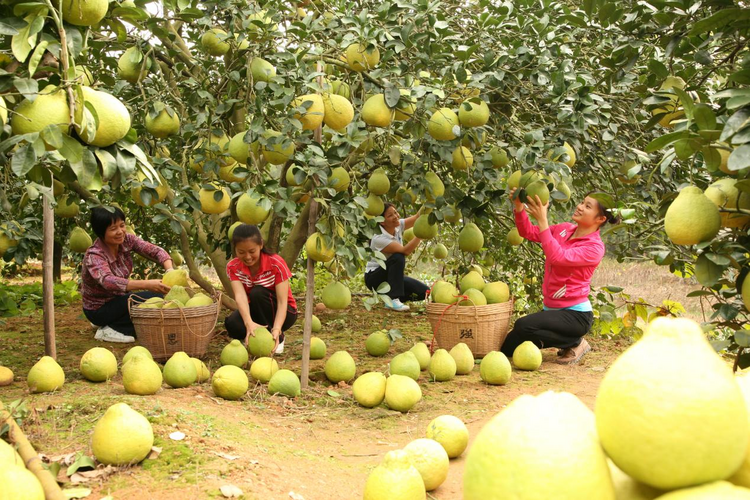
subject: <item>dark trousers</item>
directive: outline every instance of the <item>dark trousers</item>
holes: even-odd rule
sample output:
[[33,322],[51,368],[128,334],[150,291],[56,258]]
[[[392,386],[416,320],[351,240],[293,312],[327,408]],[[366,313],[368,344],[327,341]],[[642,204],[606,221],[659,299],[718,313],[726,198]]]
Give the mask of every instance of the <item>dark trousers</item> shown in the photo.
[[107,302],[98,309],[94,310],[88,310],[84,309],[84,314],[91,323],[101,327],[108,326],[125,335],[135,336],[135,330],[128,309],[128,301],[130,296],[134,295],[144,300],[154,297],[163,297],[163,294],[147,291],[141,291],[137,292],[130,292],[115,298]]
[[[254,286],[250,291],[248,299],[249,303],[250,314],[253,322],[266,327],[270,330],[273,326],[276,313],[277,301],[276,294],[274,290],[261,286]],[[238,309],[225,318],[225,327],[230,337],[244,341],[247,335],[247,330]],[[279,342],[284,341],[284,331],[288,330],[295,322],[297,318],[297,311],[288,305],[286,318],[281,328],[282,332],[279,338]]]
[[501,350],[506,356],[511,357],[516,347],[525,341],[530,341],[540,348],[549,348],[553,347],[563,349],[578,346],[584,335],[588,333],[593,323],[593,313],[567,310],[557,310],[553,311],[542,311],[519,318],[503,344]]
[[393,253],[386,261],[386,270],[380,267],[365,274],[365,284],[368,289],[376,290],[381,283],[386,282],[390,285],[390,291],[386,294],[392,299],[398,299],[402,301],[415,301],[424,300],[429,287],[418,280],[404,275],[406,256],[400,253]]

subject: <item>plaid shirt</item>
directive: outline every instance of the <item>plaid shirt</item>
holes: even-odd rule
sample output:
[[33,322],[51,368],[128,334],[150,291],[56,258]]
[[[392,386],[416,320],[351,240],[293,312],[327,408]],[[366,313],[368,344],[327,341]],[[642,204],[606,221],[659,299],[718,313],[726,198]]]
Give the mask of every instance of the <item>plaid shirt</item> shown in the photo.
[[127,286],[133,267],[132,251],[161,264],[170,259],[169,254],[163,249],[132,234],[126,234],[124,241],[120,246],[116,257],[111,252],[101,239],[97,239],[84,255],[82,267],[82,282],[81,289],[83,309],[88,310],[97,310],[108,301],[127,293]]

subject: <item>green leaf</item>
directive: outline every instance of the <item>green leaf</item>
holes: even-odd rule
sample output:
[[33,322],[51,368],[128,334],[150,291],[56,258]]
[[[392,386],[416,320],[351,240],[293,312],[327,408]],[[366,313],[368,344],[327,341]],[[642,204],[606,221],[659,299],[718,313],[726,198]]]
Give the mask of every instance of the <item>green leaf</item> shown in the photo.
[[81,162],[83,157],[83,147],[80,142],[63,133],[62,138],[63,146],[59,150],[60,154],[67,160],[72,163]]
[[750,347],[750,330],[741,329],[734,332],[734,341],[741,347],[746,347],[744,348]]
[[385,101],[387,106],[392,109],[396,107],[401,96],[400,92],[398,87],[394,85],[387,85],[384,92]]
[[34,101],[38,94],[39,90],[38,85],[38,81],[30,78],[13,78],[13,84],[19,92],[21,92],[28,100]]
[[689,36],[695,36],[707,32],[714,31],[718,31],[727,26],[735,22],[750,19],[750,12],[748,9],[734,8],[720,10],[712,15],[695,23],[689,33]]
[[732,115],[727,121],[722,132],[720,139],[721,141],[726,142],[730,137],[750,123],[750,108],[741,108]]
[[60,151],[64,146],[63,133],[57,125],[48,125],[41,131],[40,136],[45,143],[50,146]]
[[95,176],[98,172],[98,165],[95,156],[91,150],[85,147],[82,152],[82,156],[81,161],[75,162],[69,162],[71,168],[76,175],[78,181],[84,188],[89,189],[94,181]]
[[699,103],[693,108],[693,120],[700,130],[715,130],[717,122],[716,117],[712,109],[707,104]]
[[74,488],[67,488],[62,490],[63,494],[67,500],[81,499],[89,496],[92,492],[91,488],[83,487],[78,487]]
[[673,86],[670,90],[678,96],[687,116],[693,116],[693,112],[694,102],[692,98],[688,93],[681,89]]
[[34,148],[29,144],[25,144],[17,149],[13,155],[11,161],[11,168],[14,173],[15,174],[20,177],[24,177],[36,164],[37,158]]
[[28,16],[24,19],[28,24],[12,37],[11,44],[12,53],[17,60],[22,62],[25,61],[29,54],[36,44],[37,34],[32,32],[34,21],[38,18],[33,14]]
[[0,35],[8,36],[12,36],[18,34],[19,30],[23,29],[24,25],[25,25],[21,19],[15,18],[7,18],[0,20]]
[[750,144],[745,144],[733,150],[728,159],[727,168],[732,171],[738,171],[748,167],[750,167]]
[[702,150],[705,163],[709,170],[714,171],[718,170],[720,166],[721,162],[721,156],[719,152],[715,147],[705,146]]
[[744,85],[750,84],[750,69],[744,69],[734,73],[729,76],[728,81],[730,82],[734,82],[739,84]]
[[99,161],[102,167],[103,180],[108,181],[112,179],[115,175],[117,171],[117,162],[114,156],[104,149],[98,148],[95,150],[95,154]]
[[723,273],[723,267],[720,266],[709,260],[705,254],[701,254],[698,258],[695,264],[695,276],[699,283],[704,286],[709,287],[713,286],[720,280]]
[[93,469],[96,468],[96,463],[94,459],[86,455],[80,454],[72,464],[67,468],[66,473],[69,477],[82,468],[89,468]]
[[34,75],[38,66],[49,43],[48,41],[43,41],[38,44],[29,60],[28,66],[30,75]]
[[680,139],[689,137],[689,131],[679,131],[666,134],[652,141],[646,146],[645,151],[648,153],[657,151],[676,141]]
[[342,395],[338,392],[333,390],[328,390],[327,393],[330,396],[335,397],[339,397]]
[[596,192],[598,193],[593,193],[589,195],[592,198],[596,199],[603,207],[607,209],[611,209],[615,207],[615,203],[614,198],[610,195],[606,193]]

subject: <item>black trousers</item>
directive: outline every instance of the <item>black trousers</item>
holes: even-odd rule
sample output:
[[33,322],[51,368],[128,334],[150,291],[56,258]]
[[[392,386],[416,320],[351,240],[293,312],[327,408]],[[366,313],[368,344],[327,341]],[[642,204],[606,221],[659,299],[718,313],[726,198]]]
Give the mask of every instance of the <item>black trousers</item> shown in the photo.
[[388,282],[390,286],[390,291],[386,294],[392,299],[398,299],[402,301],[415,301],[424,300],[429,287],[420,281],[404,275],[406,256],[400,253],[393,253],[386,261],[386,269],[380,268],[366,273],[364,277],[366,288],[376,290],[381,283]]
[[140,291],[138,292],[130,292],[115,298],[107,302],[98,309],[94,310],[88,310],[84,309],[84,314],[89,321],[97,326],[108,326],[125,335],[131,336],[135,336],[135,331],[128,309],[128,301],[130,296],[134,295],[144,300],[154,297],[163,297],[163,294],[147,291]]
[[[255,286],[250,290],[249,297],[249,308],[252,321],[271,330],[276,313],[277,301],[276,294],[274,290],[261,286]],[[238,309],[225,318],[225,327],[230,337],[236,339],[244,341],[247,335],[247,330]],[[284,331],[288,330],[295,322],[297,318],[297,311],[288,305],[286,318],[282,326],[282,333],[279,338],[279,343],[284,340]]]
[[519,318],[515,323],[513,329],[506,338],[501,350],[506,356],[511,357],[516,347],[526,341],[530,341],[540,348],[569,348],[579,345],[584,335],[588,333],[593,323],[593,313],[567,310],[556,310],[552,311],[542,311]]

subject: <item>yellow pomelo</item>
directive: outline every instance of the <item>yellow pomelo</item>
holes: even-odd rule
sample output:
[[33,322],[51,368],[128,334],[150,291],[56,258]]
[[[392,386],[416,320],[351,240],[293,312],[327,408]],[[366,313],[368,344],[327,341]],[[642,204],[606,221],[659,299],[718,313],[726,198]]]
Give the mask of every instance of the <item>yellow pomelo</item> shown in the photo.
[[449,381],[453,379],[456,373],[456,365],[455,361],[448,351],[444,349],[438,349],[433,354],[428,367],[428,371],[432,381],[441,382]]
[[310,359],[313,360],[323,359],[325,357],[327,348],[325,342],[321,339],[317,337],[312,337],[310,343]]
[[[147,191],[151,197],[148,205],[143,200],[141,193],[144,187],[145,186],[139,185],[131,188],[131,197],[139,206],[153,206],[163,201],[167,196],[169,192],[169,188],[166,180],[159,174],[158,182],[155,182],[156,186],[155,190],[157,195],[154,198],[153,190]],[[142,183],[146,182],[147,177],[140,170],[136,176],[139,182]]]
[[444,448],[437,442],[431,439],[420,438],[411,442],[404,447],[403,451],[407,453],[409,462],[417,469],[423,480],[426,491],[430,491],[434,490],[446,480],[448,473],[450,460]]
[[386,382],[385,401],[390,409],[404,413],[409,411],[422,399],[422,394],[421,389],[415,380],[407,376],[395,374],[388,377]]
[[228,144],[227,150],[230,156],[237,162],[241,164],[252,164],[251,155],[257,158],[259,150],[259,145],[257,141],[250,145],[243,140],[248,132],[244,131],[233,136],[230,140]]
[[153,430],[148,420],[125,403],[118,403],[109,407],[103,416],[99,419],[94,428],[92,436],[92,450],[97,461],[107,465],[127,465],[141,462],[150,452],[154,442]]
[[269,142],[261,148],[262,153],[267,162],[277,166],[286,163],[293,154],[294,156],[295,148],[294,142],[288,141],[285,142],[281,133],[273,130],[266,130],[263,135]]
[[423,500],[427,497],[423,479],[418,470],[412,465],[406,452],[402,450],[395,450],[386,453],[383,462],[372,471],[368,477],[365,487],[363,500]]
[[0,469],[0,500],[45,500],[45,494],[41,484],[34,474],[21,465],[9,464],[4,464]]
[[379,62],[380,58],[380,50],[374,45],[363,44],[357,43],[353,43],[346,48],[345,55],[345,59],[351,70],[359,72],[370,70],[375,68]]
[[689,486],[726,478],[739,468],[745,456],[750,435],[750,421],[741,391],[728,365],[718,356],[706,339],[700,326],[688,319],[656,318],[648,327],[643,337],[616,360],[603,379],[596,400],[597,427],[602,444],[608,455],[619,468],[634,479],[657,488],[671,489]]
[[383,127],[387,127],[391,125],[395,115],[394,110],[387,106],[384,94],[375,94],[367,99],[362,107],[361,114],[362,119],[368,126]]
[[410,229],[405,230],[403,234],[402,240],[404,245],[408,244],[414,237],[414,233],[413,228],[408,228]]
[[59,217],[66,218],[72,218],[77,216],[80,212],[80,208],[76,201],[69,196],[59,199],[55,208],[55,215]]
[[462,293],[469,289],[473,288],[482,291],[485,285],[484,279],[480,273],[474,270],[472,270],[462,277],[459,283],[460,290]]
[[460,456],[464,451],[468,445],[469,437],[469,433],[464,423],[457,417],[450,415],[442,415],[434,419],[428,424],[426,432],[426,438],[435,440],[443,447],[450,458],[455,458]]
[[43,356],[30,370],[27,377],[27,381],[29,388],[32,393],[52,392],[62,387],[65,380],[65,374],[59,364],[51,356]]
[[386,378],[381,372],[369,372],[362,375],[356,379],[352,386],[352,394],[357,403],[367,408],[372,408],[382,403],[385,397],[386,383]]
[[301,394],[301,385],[298,376],[290,370],[286,369],[281,369],[274,374],[269,381],[268,388],[268,394],[281,394],[293,398]]
[[164,108],[154,117],[151,113],[147,113],[145,119],[145,127],[148,132],[155,137],[162,139],[178,133],[180,128],[180,119],[176,112],[170,108]]
[[415,99],[410,96],[410,91],[406,89],[400,89],[401,96],[395,109],[394,120],[397,121],[407,121],[415,114],[417,107]]
[[[178,285],[172,285],[170,290],[164,298],[164,302],[176,302],[179,307],[181,307],[189,301],[190,297],[186,290],[184,286]],[[168,304],[164,304],[164,308],[168,308]]]
[[331,170],[331,174],[328,179],[328,183],[333,187],[336,192],[340,192],[344,191],[349,187],[351,180],[350,174],[348,172],[344,167],[337,167]]
[[271,82],[277,73],[275,66],[268,61],[259,57],[252,58],[249,68],[253,79],[255,81]]
[[449,353],[453,358],[456,363],[456,375],[466,375],[472,372],[475,364],[474,356],[470,348],[465,343],[461,342],[452,347]]
[[566,142],[564,142],[563,146],[568,156],[568,161],[564,162],[569,168],[573,168],[575,164],[577,159],[575,150]]
[[615,492],[615,496],[617,500],[653,500],[663,494],[663,491],[643,484],[636,481],[623,472],[610,460],[608,460],[612,481]]
[[325,108],[323,98],[318,94],[307,94],[296,98],[293,102],[293,107],[298,108],[302,107],[306,110],[301,114],[295,113],[294,117],[302,122],[303,130],[313,130],[319,127],[323,122],[325,114]]
[[478,98],[473,98],[473,99],[465,101],[459,106],[458,116],[461,125],[465,127],[478,127],[483,126],[488,122],[490,114],[489,108],[486,102]]
[[220,362],[222,366],[229,365],[233,365],[242,368],[247,364],[249,356],[247,350],[243,344],[243,343],[236,339],[234,339],[222,349],[220,356]]
[[462,146],[458,146],[452,153],[452,166],[454,170],[468,170],[473,164],[473,155],[470,150],[466,147]]
[[61,13],[64,21],[77,26],[92,26],[98,23],[105,17],[108,10],[109,4],[108,0],[63,0]]
[[202,383],[210,379],[211,375],[210,372],[204,362],[197,358],[192,357],[190,358],[194,365],[196,369],[197,376],[196,383]]
[[[123,367],[128,361],[134,357],[139,355],[144,356],[149,359],[153,360],[151,353],[145,347],[141,346],[135,346],[130,349],[127,352],[123,357],[121,362]],[[155,297],[147,300],[157,299],[160,297]]]
[[431,223],[427,214],[422,214],[417,219],[413,227],[413,233],[415,237],[425,240],[429,240],[437,236],[438,232],[438,226],[437,222]]
[[510,380],[512,372],[510,363],[504,353],[497,351],[492,351],[485,355],[480,364],[480,378],[486,383],[490,385],[504,385]]
[[372,194],[378,196],[386,194],[390,188],[390,181],[386,173],[382,168],[378,168],[373,172],[368,180],[368,191]]
[[400,375],[407,376],[417,381],[419,377],[421,369],[419,362],[414,353],[410,351],[406,351],[395,356],[389,364],[389,375]]
[[270,209],[267,209],[262,206],[263,201],[258,194],[253,195],[245,193],[239,197],[236,206],[236,211],[238,219],[245,224],[257,225],[265,221],[268,217],[270,213]]
[[111,379],[117,372],[117,360],[114,354],[110,351],[104,348],[96,347],[87,351],[82,357],[80,363],[80,370],[83,377],[92,382],[101,382]]
[[390,348],[391,344],[390,338],[386,332],[382,331],[377,331],[371,333],[367,338],[365,344],[365,348],[368,354],[375,357],[379,357],[385,355]]
[[451,304],[456,302],[460,291],[452,284],[445,281],[439,280],[433,284],[430,295],[434,303]]
[[445,259],[448,255],[448,251],[447,247],[443,244],[438,244],[434,247],[433,252],[433,257],[436,259],[440,260]]
[[354,360],[347,351],[337,351],[326,361],[324,369],[326,376],[331,382],[336,383],[342,381],[347,382],[352,379],[353,379],[356,373],[356,365]]
[[321,233],[320,232],[316,232],[309,236],[306,242],[305,247],[308,257],[317,262],[330,262],[335,256],[335,250],[327,245]]
[[542,365],[542,355],[540,350],[532,341],[525,341],[516,347],[513,353],[512,359],[515,367],[522,370],[533,371],[537,370]]
[[[509,158],[506,150],[498,147],[493,147],[490,151],[493,168],[503,169],[508,166],[509,162]],[[520,171],[518,171],[518,177],[520,180]],[[508,181],[508,185],[510,188],[510,178]],[[515,172],[511,176],[516,174]]]
[[67,134],[70,113],[67,98],[66,92],[54,86],[50,85],[41,90],[34,102],[25,99],[16,107],[10,121],[13,135],[21,135],[40,131],[49,125],[57,125],[61,133]]
[[323,94],[324,112],[324,123],[329,127],[335,130],[342,129],[351,123],[354,116],[354,109],[350,101],[345,97],[335,94],[327,93]]
[[420,370],[423,371],[427,370],[431,358],[430,354],[429,349],[424,342],[419,342],[413,346],[410,350],[415,356],[420,366]]
[[506,283],[498,281],[486,284],[482,291],[486,298],[488,304],[503,303],[508,301],[510,297],[509,287]]
[[197,293],[192,297],[185,303],[185,307],[201,307],[210,306],[214,304],[213,299],[207,295],[203,293]]
[[337,310],[344,309],[350,305],[351,301],[351,292],[347,286],[340,282],[336,281],[331,283],[324,288],[322,292],[322,300],[326,307],[332,309]]
[[426,197],[428,201],[434,202],[437,197],[444,195],[445,191],[445,187],[443,182],[434,172],[430,171],[425,174],[425,180],[429,185],[426,191]]
[[264,327],[257,327],[248,338],[247,347],[250,354],[255,358],[262,357],[267,357],[271,355],[275,345],[275,341],[272,334]]
[[247,392],[249,385],[249,380],[246,373],[239,367],[232,365],[227,365],[221,367],[214,372],[212,379],[212,389],[215,395],[227,400],[238,400]]
[[725,481],[717,481],[715,482],[690,488],[683,489],[671,492],[658,497],[658,500],[750,500],[750,489],[735,486]]
[[519,235],[518,229],[514,227],[508,233],[506,237],[507,242],[512,245],[515,246],[522,244],[525,239]]
[[480,229],[473,223],[469,223],[463,228],[459,234],[458,242],[460,251],[475,253],[482,249],[484,242],[484,238]]
[[15,447],[9,444],[5,440],[0,439],[0,470],[7,466],[14,465],[22,467],[25,467],[24,462],[16,450]]
[[523,498],[536,499],[577,500],[587,498],[602,500],[616,500],[606,457],[597,438],[594,414],[571,393],[557,393],[549,391],[538,396],[524,395],[516,399],[482,428],[468,454],[464,472],[464,500],[511,498],[524,491]]
[[216,189],[210,190],[203,188],[199,191],[199,198],[201,205],[201,211],[207,214],[219,214],[229,209],[231,202],[231,195],[228,189],[222,187],[217,183],[211,183]]
[[131,120],[129,112],[123,103],[118,99],[112,95],[106,92],[95,90],[90,87],[82,86],[84,101],[91,104],[95,110],[98,118],[98,126],[93,137],[86,137],[82,134],[81,139],[91,145],[101,147],[106,147],[111,145],[125,137],[130,129],[131,124]]
[[238,169],[244,168],[244,165],[240,164],[234,164],[227,166],[221,166],[219,169],[219,178],[224,181],[229,183],[234,182],[243,182],[247,177],[247,172],[240,172]]
[[239,226],[243,224],[241,221],[237,221],[231,225],[227,232],[228,239],[231,243],[233,235],[235,229]]
[[7,107],[5,101],[1,96],[0,99],[0,125],[4,125],[3,126],[7,123],[8,113]]
[[78,227],[73,228],[69,237],[68,248],[73,252],[80,253],[84,253],[93,243],[91,238],[89,234],[82,228],[77,226]]
[[455,112],[448,108],[441,108],[434,112],[428,123],[428,132],[436,140],[450,141],[456,138],[460,132],[459,119]]
[[[744,191],[740,191],[736,186],[737,180],[729,178],[722,178],[712,184],[706,189],[704,194],[718,207],[722,209],[735,210],[739,208],[746,211],[750,211],[750,194]],[[750,215],[741,213],[721,212],[720,213],[722,227],[743,227],[750,223]]]
[[13,371],[9,368],[4,366],[0,366],[0,387],[7,386],[13,383],[14,379],[14,375]]
[[[745,458],[741,466],[728,480],[739,486],[750,488],[750,443]],[[748,410],[748,414],[750,417],[750,370],[747,369],[736,373],[735,378],[742,392],[745,403]]]
[[217,135],[212,132],[209,136],[208,140],[204,139],[196,146],[196,155],[199,154],[204,157],[204,161],[195,161],[191,158],[190,165],[191,169],[199,173],[203,173],[203,162],[209,160],[215,160],[220,166],[227,166],[235,164],[235,159],[227,155],[230,138],[224,133]]
[[480,290],[474,288],[470,288],[465,291],[461,293],[467,297],[458,303],[459,306],[482,306],[487,305],[486,298]]
[[201,45],[207,53],[213,56],[223,56],[228,52],[231,46],[227,38],[227,34],[224,30],[217,28],[212,28],[203,34],[201,38]]
[[197,371],[189,356],[184,351],[180,351],[173,354],[165,364],[163,372],[164,381],[170,386],[174,388],[183,388],[192,385],[197,380]]
[[317,316],[313,314],[311,317],[311,329],[312,333],[319,333],[322,329],[322,325],[320,320]]
[[664,221],[664,225],[667,235],[672,242],[679,245],[691,245],[710,240],[718,233],[721,225],[721,217],[717,207],[697,186],[689,186],[682,189],[667,210]]
[[188,287],[188,274],[187,270],[183,269],[170,269],[163,275],[162,279],[162,283],[167,286],[171,287],[177,285],[184,287]]
[[262,383],[268,383],[276,372],[279,370],[278,362],[274,359],[269,357],[262,357],[257,359],[251,364],[250,373],[252,378]]
[[[148,74],[150,67],[150,61],[143,62],[143,55],[138,47],[130,47],[124,51],[118,60],[118,77],[132,84],[136,84],[137,82]],[[143,67],[143,75],[140,74]]]
[[122,368],[123,380],[123,385],[127,393],[139,395],[149,395],[157,393],[163,384],[163,375],[159,365],[150,358],[143,354],[136,354],[124,364]]

